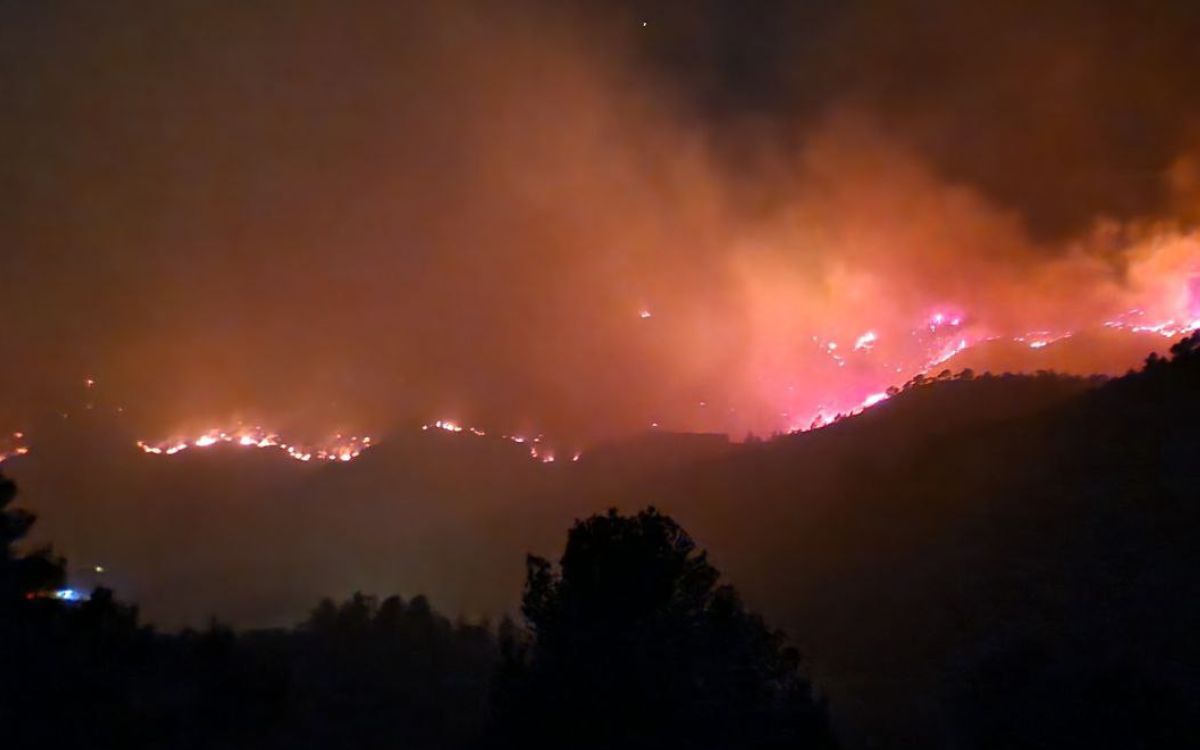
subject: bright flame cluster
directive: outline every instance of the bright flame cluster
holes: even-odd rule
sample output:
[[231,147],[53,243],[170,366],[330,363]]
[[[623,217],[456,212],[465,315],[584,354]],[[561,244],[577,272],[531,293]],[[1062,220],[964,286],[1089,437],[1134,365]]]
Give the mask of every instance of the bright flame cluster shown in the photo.
[[[925,353],[925,358],[915,369],[903,366],[888,366],[884,371],[900,373],[926,374],[937,369],[966,350],[984,343],[999,341],[1010,341],[1037,351],[1071,338],[1080,332],[1072,330],[1036,330],[1017,335],[999,335],[968,325],[966,313],[959,308],[937,309],[909,333]],[[1102,328],[1136,334],[1151,334],[1173,339],[1200,330],[1200,318],[1188,320],[1173,319],[1153,320],[1141,308],[1133,308],[1103,323]],[[855,415],[888,399],[888,392],[880,391],[835,408],[824,407],[817,410],[808,422],[791,425],[786,432],[795,433],[825,427],[842,417]],[[839,368],[845,367],[851,354],[861,357],[876,356],[874,351],[883,338],[873,329],[864,332],[856,338],[850,352],[845,352],[836,341],[813,335],[812,340]]]
[[278,434],[256,426],[238,428],[233,430],[211,429],[190,438],[183,438],[153,443],[137,441],[137,445],[144,453],[156,455],[174,455],[188,449],[201,449],[220,444],[227,444],[245,448],[266,448],[280,450],[296,461],[307,462],[312,461],[349,462],[376,443],[368,436],[346,436],[339,433],[323,444],[307,445],[284,441]]
[[13,432],[10,438],[0,443],[0,464],[13,457],[25,455],[29,452],[29,447],[24,442],[24,433],[20,432]]
[[1128,331],[1134,333],[1147,333],[1159,335],[1166,338],[1174,338],[1186,335],[1200,329],[1200,318],[1184,321],[1178,321],[1173,318],[1157,322],[1146,322],[1146,312],[1139,308],[1134,308],[1111,320],[1105,322],[1104,327],[1111,329]]

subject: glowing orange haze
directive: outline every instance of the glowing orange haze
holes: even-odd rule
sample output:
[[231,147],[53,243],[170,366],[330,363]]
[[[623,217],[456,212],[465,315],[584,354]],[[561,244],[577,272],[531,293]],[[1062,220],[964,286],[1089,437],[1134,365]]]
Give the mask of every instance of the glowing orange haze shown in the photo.
[[[364,436],[305,442],[280,435],[378,435],[437,416],[529,436],[542,432],[582,445],[592,438],[648,428],[741,433],[804,429],[874,403],[916,373],[950,367],[987,342],[1015,342],[1029,349],[1028,367],[1086,333],[1113,329],[1173,336],[1196,326],[1200,235],[1185,222],[1200,196],[1189,151],[1154,180],[1172,194],[1172,207],[1140,220],[1112,221],[1098,212],[1090,228],[1051,240],[1032,234],[1023,216],[976,186],[949,179],[868,103],[834,100],[785,140],[749,122],[732,137],[745,157],[717,156],[716,135],[638,64],[629,44],[552,13],[492,13],[456,3],[419,4],[399,14],[383,3],[364,3],[350,43],[344,9],[224,10],[220,49],[201,41],[214,20],[147,8],[140,22],[157,33],[131,34],[97,7],[21,52],[31,61],[17,123],[30,146],[9,160],[30,186],[12,219],[11,262],[0,282],[0,318],[8,322],[14,366],[0,372],[0,428],[22,428],[93,375],[149,452],[166,454],[223,442],[282,451],[299,460],[348,461],[370,444]],[[1117,373],[1137,363],[1125,354],[1102,360],[1100,369]],[[1059,369],[1090,371],[1098,365],[1067,356],[1054,360]],[[531,443],[532,457],[548,462],[554,455]],[[120,170],[96,155],[120,153]]]

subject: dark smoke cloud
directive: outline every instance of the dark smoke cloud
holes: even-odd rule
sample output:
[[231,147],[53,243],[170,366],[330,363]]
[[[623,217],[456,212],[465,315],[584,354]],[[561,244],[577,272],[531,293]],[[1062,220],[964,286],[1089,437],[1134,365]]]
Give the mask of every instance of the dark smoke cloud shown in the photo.
[[869,0],[792,3],[751,0],[747,2],[625,3],[655,23],[646,40],[647,57],[674,81],[686,81],[697,109],[733,120],[749,117],[783,124],[782,131],[794,137],[833,104],[852,102],[870,111],[895,136],[921,151],[946,179],[971,184],[992,199],[1019,212],[1038,236],[1059,237],[1086,229],[1098,214],[1123,220],[1171,212],[1169,187],[1161,178],[1181,154],[1195,147],[1198,123],[1194,94],[1200,84],[1200,12],[1195,3],[1173,0],[1142,5],[1106,0],[1051,0],[1047,2],[955,2],[951,0]]

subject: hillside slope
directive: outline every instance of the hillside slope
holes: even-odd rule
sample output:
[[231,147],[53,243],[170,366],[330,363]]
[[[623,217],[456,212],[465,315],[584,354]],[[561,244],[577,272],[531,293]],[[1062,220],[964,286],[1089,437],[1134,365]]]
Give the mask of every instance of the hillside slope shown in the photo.
[[[676,476],[648,492],[712,548],[716,559],[753,602],[783,623],[804,643],[854,747],[1160,747],[1195,735],[1200,708],[1200,654],[1194,634],[1200,626],[1200,506],[1196,505],[1200,475],[1200,355],[1195,337],[1177,345],[1170,361],[1151,357],[1145,369],[1094,387],[1056,376],[967,378],[913,386],[878,408],[818,432],[785,438]],[[625,494],[642,501],[645,488]]]

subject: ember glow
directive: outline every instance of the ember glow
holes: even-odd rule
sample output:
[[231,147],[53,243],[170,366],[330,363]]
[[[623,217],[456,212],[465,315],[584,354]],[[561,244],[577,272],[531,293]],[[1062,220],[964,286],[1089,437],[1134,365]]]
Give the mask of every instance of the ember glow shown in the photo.
[[0,463],[15,457],[25,455],[29,452],[29,447],[25,443],[25,436],[23,432],[15,432],[0,440]]
[[[545,464],[554,463],[556,459],[556,451],[545,444],[545,436],[539,433],[530,437],[506,434],[495,434],[495,439],[506,441],[520,445],[529,444],[528,455],[534,461]],[[473,426],[463,426],[457,420],[440,419],[420,426],[422,431],[441,431],[453,434],[463,434],[480,438],[485,438],[489,436],[488,432]],[[583,454],[581,450],[575,450],[570,458],[573,463],[579,461]]]
[[1150,333],[1170,339],[1174,339],[1188,334],[1200,328],[1200,317],[1187,320],[1177,320],[1173,318],[1159,321],[1147,320],[1144,310],[1135,308],[1117,318],[1105,322],[1104,326],[1110,329],[1128,331],[1134,333]]
[[859,351],[872,348],[877,339],[877,335],[872,331],[868,331],[857,338],[854,345],[854,350]]
[[[934,374],[960,355],[982,345],[998,342],[1013,342],[1036,352],[1073,338],[1078,334],[1106,330],[1138,335],[1150,334],[1172,340],[1200,329],[1200,318],[1186,320],[1149,318],[1143,309],[1133,308],[1111,319],[1085,329],[1060,331],[1037,330],[1011,335],[1000,334],[981,325],[968,325],[965,312],[934,312],[921,324],[910,330],[905,341],[912,346],[912,356],[925,359],[910,359],[893,368],[892,361],[881,361],[874,358],[873,350],[880,337],[873,331],[859,336],[848,354],[840,354],[838,342],[812,337],[839,369],[851,364],[856,372],[873,372],[873,379],[865,381],[882,389],[890,385],[897,385],[912,376]],[[822,397],[823,404],[799,422],[789,425],[787,432],[798,432],[827,426],[838,417],[853,415],[885,401],[889,397],[884,389],[869,393],[857,401],[854,395],[835,397],[836,390]],[[1030,370],[1040,369],[1035,358],[1028,360]],[[795,412],[782,412],[786,418]]]
[[268,449],[281,451],[291,458],[303,462],[316,461],[349,462],[374,444],[370,436],[345,436],[337,433],[327,441],[315,444],[300,444],[287,442],[277,434],[258,427],[240,427],[228,429],[211,429],[189,438],[178,438],[155,442],[137,441],[136,446],[146,454],[170,456],[189,449],[203,449],[218,445],[229,445],[241,448]]

